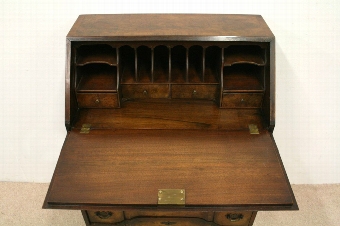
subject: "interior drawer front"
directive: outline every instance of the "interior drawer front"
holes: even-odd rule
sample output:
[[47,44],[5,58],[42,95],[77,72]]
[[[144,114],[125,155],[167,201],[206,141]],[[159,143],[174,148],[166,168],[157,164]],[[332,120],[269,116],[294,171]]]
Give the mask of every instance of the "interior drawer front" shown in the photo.
[[91,223],[110,223],[108,224],[124,221],[124,215],[123,211],[92,211],[88,210],[90,211],[86,211],[89,219]]
[[248,226],[252,215],[252,212],[215,212],[214,217],[214,223],[225,226]]
[[263,95],[263,93],[225,93],[224,95],[223,93],[222,106],[220,107],[227,108],[260,108],[262,103]]
[[141,85],[137,84],[139,85],[122,85],[121,87],[122,93],[122,97],[125,98],[130,99],[130,98],[134,99],[155,98],[168,98],[169,96],[169,85]]
[[218,95],[218,86],[216,85],[172,85],[172,98],[176,98],[201,99],[208,99],[210,100],[215,99]]
[[78,106],[80,108],[117,108],[118,106],[118,97],[116,93],[79,93],[77,94]]
[[213,219],[214,213],[212,212],[208,212],[188,211],[151,211],[143,210],[139,211],[137,210],[135,211],[126,211],[124,212],[126,220],[127,219],[131,219],[139,217],[169,217],[186,218],[184,217],[191,218],[198,218],[203,219],[207,221],[212,221]]

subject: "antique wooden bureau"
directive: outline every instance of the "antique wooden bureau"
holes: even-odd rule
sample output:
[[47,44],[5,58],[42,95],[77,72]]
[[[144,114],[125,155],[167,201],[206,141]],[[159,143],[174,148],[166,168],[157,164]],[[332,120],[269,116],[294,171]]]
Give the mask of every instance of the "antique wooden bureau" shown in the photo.
[[257,211],[278,210],[297,210],[298,207],[272,134],[275,124],[275,38],[261,16],[255,15],[200,15],[149,14],[145,15],[80,15],[67,36],[66,73],[66,127],[68,131],[43,207],[50,208],[81,210],[87,225],[186,225],[214,226],[223,225],[252,226]]

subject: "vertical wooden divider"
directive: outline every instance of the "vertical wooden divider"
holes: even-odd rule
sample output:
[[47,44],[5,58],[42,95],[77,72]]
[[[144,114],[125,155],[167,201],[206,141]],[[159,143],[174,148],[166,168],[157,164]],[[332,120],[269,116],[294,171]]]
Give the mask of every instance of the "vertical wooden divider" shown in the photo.
[[172,81],[171,72],[172,74],[171,70],[172,72],[171,68],[172,64],[171,66],[172,63],[171,58],[171,46],[168,46],[168,54],[169,54],[168,58],[169,62],[168,60],[169,65],[168,72],[169,73],[168,76],[169,92],[169,98],[172,99]]
[[153,46],[149,48],[151,48],[151,83],[155,82],[154,81],[154,58],[155,60],[154,55],[154,48]]
[[134,48],[135,52],[135,82],[138,82],[138,61],[137,48],[136,47]]
[[117,61],[116,72],[116,86],[117,94],[118,100],[117,98],[118,103],[118,107],[122,106],[120,104],[121,97],[119,88],[120,86],[120,59],[119,48],[120,47],[116,46],[116,57]]
[[225,49],[223,46],[221,49],[221,64],[220,79],[220,102],[219,106],[222,107],[222,102],[223,94],[224,84],[223,86],[224,80],[223,78],[224,74],[223,76],[224,66],[224,53]]
[[189,81],[189,48],[186,48],[186,69],[185,80],[187,84]]
[[206,51],[206,47],[201,47],[203,48],[202,53],[202,79],[201,77],[202,82],[205,82],[205,59],[206,59],[205,55]]

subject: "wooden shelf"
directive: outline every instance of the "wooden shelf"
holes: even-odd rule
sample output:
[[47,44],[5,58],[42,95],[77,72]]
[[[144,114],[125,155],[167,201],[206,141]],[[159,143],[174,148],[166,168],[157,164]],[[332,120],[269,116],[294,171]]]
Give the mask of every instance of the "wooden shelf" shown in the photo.
[[103,64],[90,64],[92,65],[83,66],[77,68],[77,75],[79,78],[79,82],[77,88],[77,92],[117,92],[117,68],[113,67]]
[[77,51],[78,51],[77,55],[76,64],[79,66],[81,66],[92,63],[104,63],[113,66],[117,65],[117,58],[116,49],[113,48],[109,45],[104,44],[101,44],[97,45],[84,45],[79,47]]
[[261,66],[265,65],[265,62],[264,53],[261,47],[255,45],[251,46],[246,45],[248,46],[231,46],[225,49],[224,50],[224,66],[230,66],[236,64],[247,63],[256,65]]

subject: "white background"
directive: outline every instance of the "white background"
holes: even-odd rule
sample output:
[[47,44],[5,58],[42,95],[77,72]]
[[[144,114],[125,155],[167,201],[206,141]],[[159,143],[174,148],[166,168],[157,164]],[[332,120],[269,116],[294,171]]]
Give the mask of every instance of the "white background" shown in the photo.
[[65,37],[79,14],[110,13],[199,13],[234,14],[261,14],[264,18],[276,37],[276,69],[277,75],[276,124],[274,135],[290,180],[293,184],[310,183],[340,183],[340,48],[338,43],[340,39],[340,1],[333,0],[264,0],[184,1],[128,1],[98,1],[44,0],[36,1],[0,0],[0,137],[0,181],[50,182],[66,133],[64,125],[64,78],[65,56]]

